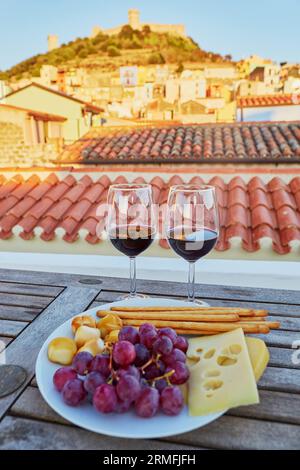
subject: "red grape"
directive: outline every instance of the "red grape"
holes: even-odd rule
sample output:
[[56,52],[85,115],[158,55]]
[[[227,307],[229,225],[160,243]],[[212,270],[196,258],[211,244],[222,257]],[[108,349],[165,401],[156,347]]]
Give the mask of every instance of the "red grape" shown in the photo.
[[157,332],[154,330],[149,329],[149,330],[144,331],[140,332],[140,341],[147,349],[151,350],[154,342],[157,340]]
[[163,412],[167,415],[173,416],[178,415],[181,411],[184,405],[184,399],[181,391],[179,387],[165,387],[160,396],[160,405]]
[[130,408],[132,403],[131,402],[130,400],[129,402],[118,400],[116,411],[116,412],[122,414],[120,413],[124,413],[128,411],[129,411]]
[[139,343],[139,334],[136,328],[135,328],[131,326],[126,326],[121,329],[121,330],[118,337],[119,341],[128,341],[133,344],[135,344]]
[[142,344],[138,343],[140,344],[136,344],[135,347],[136,355],[135,364],[137,367],[141,367],[142,366],[148,362],[150,358],[150,353],[148,349]]
[[53,382],[56,389],[60,392],[61,392],[66,382],[70,380],[78,378],[77,377],[77,373],[70,367],[62,367],[56,371],[53,377]]
[[157,331],[154,325],[147,323],[143,323],[139,328],[139,332],[140,334],[143,333],[150,331],[154,333],[157,333]]
[[185,363],[186,361],[186,355],[179,349],[175,349],[168,355],[166,355],[162,357],[163,362],[168,366],[171,367],[173,367],[177,361]]
[[93,359],[93,360],[90,366],[89,371],[95,371],[99,372],[106,378],[108,378],[111,373],[110,366],[110,360],[109,356],[105,355],[96,355]]
[[117,394],[120,400],[128,402],[133,402],[138,398],[141,388],[139,381],[134,377],[129,375],[124,375],[126,376],[121,377],[116,387]]
[[94,394],[96,389],[101,385],[105,383],[105,379],[103,375],[99,372],[93,371],[87,375],[85,380],[84,383],[84,387],[87,392],[93,395]]
[[127,341],[119,341],[114,345],[113,352],[113,358],[116,364],[123,366],[125,366],[129,365],[133,363],[136,357],[136,354],[135,349],[133,344]]
[[139,382],[141,376],[140,372],[135,366],[131,365],[129,367],[123,368],[118,369],[116,373],[117,375],[118,380],[126,375],[134,376],[132,377],[136,378]]
[[93,404],[96,410],[103,413],[111,413],[117,410],[117,406],[118,402],[114,385],[102,384],[96,390],[93,397]]
[[152,380],[163,375],[165,371],[165,366],[163,362],[159,360],[154,363],[151,363],[144,371],[144,377],[148,380]]
[[188,380],[189,376],[189,371],[187,367],[184,363],[180,362],[177,361],[172,368],[168,367],[166,373],[172,370],[176,371],[169,378],[170,382],[175,385],[180,385],[184,383]]
[[171,339],[167,336],[163,335],[164,336],[159,336],[153,344],[153,351],[158,354],[167,355],[171,353],[173,349],[173,343]]
[[163,328],[162,328],[158,331],[158,335],[161,336],[166,336],[170,338],[173,344],[174,345],[177,339],[177,335],[175,331],[171,328],[167,327]]
[[62,397],[64,401],[67,405],[75,407],[76,406],[83,402],[86,397],[87,393],[84,388],[82,380],[81,380],[77,378],[76,379],[68,380],[70,381],[66,382],[62,390]]
[[157,390],[161,393],[167,386],[168,388],[168,383],[166,379],[160,379],[156,381],[155,382],[155,386]]
[[178,336],[176,341],[174,345],[174,349],[175,348],[179,349],[185,353],[187,352],[188,348],[188,343],[187,339],[182,336]]
[[159,394],[158,390],[152,387],[142,388],[138,398],[135,403],[135,409],[138,416],[145,418],[150,418],[154,416],[157,412],[159,408]]
[[85,375],[88,371],[93,359],[93,355],[88,352],[79,352],[74,358],[72,364],[72,366],[79,375]]

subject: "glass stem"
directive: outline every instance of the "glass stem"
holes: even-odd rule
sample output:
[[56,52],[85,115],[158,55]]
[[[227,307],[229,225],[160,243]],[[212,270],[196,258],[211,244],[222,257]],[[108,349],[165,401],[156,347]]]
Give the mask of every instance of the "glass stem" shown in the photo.
[[194,302],[195,298],[195,263],[193,262],[189,262],[188,284],[188,301],[190,302]]
[[136,258],[134,257],[130,257],[130,296],[134,297],[135,296],[136,296],[137,289],[136,284]]

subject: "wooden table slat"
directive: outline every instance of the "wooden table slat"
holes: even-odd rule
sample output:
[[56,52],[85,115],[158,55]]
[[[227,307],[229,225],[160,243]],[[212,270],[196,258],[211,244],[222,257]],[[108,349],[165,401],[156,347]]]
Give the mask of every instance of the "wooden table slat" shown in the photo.
[[[73,447],[85,449],[138,449],[198,449],[206,448],[229,449],[300,449],[300,365],[294,360],[297,354],[296,348],[300,339],[300,291],[293,291],[207,285],[196,285],[196,295],[212,305],[259,308],[268,308],[271,319],[281,321],[281,329],[259,337],[265,340],[270,350],[270,363],[259,384],[261,401],[259,405],[232,409],[222,418],[206,427],[192,432],[158,441],[136,441],[110,438],[78,429],[58,416],[43,400],[33,379],[36,356],[43,342],[56,327],[68,318],[89,308],[114,301],[121,293],[128,292],[129,279],[111,278],[92,276],[34,272],[28,271],[0,270],[0,341],[4,338],[5,343],[10,343],[6,349],[7,362],[24,366],[28,372],[28,380],[15,394],[0,400],[0,449],[69,449]],[[145,281],[138,282],[138,290],[154,297],[171,297],[186,299],[186,287],[184,283]]]
[[253,418],[263,420],[269,420],[278,422],[282,422],[300,425],[300,395],[298,394],[287,393],[265,390],[259,390],[260,402],[258,405],[240,407],[232,409],[228,412],[229,415],[242,417]]
[[45,297],[41,296],[34,296],[19,294],[5,294],[1,293],[0,296],[0,305],[6,305],[26,307],[33,308],[38,308],[42,309],[48,306],[49,304],[54,298]]
[[19,335],[17,339],[10,344],[6,350],[7,363],[19,365],[25,368],[28,374],[28,379],[18,391],[11,395],[0,400],[0,420],[12,404],[22,391],[30,382],[34,375],[35,364],[38,353],[41,347],[49,335],[57,326],[73,316],[74,312],[84,310],[93,300],[99,291],[99,288],[95,288],[77,287],[73,286],[65,289],[35,320]]
[[39,308],[22,306],[4,305],[0,305],[0,319],[6,320],[27,321],[32,321],[43,309]]
[[13,293],[14,294],[21,294],[33,296],[42,296],[54,298],[62,292],[62,288],[53,286],[39,285],[20,283],[6,282],[0,281],[0,303],[1,301],[1,297],[3,293],[9,294]]
[[100,435],[77,428],[47,422],[47,426],[42,422],[12,417],[6,417],[0,424],[0,450],[68,450],[72,449],[81,450],[132,450],[147,449],[147,451],[166,450],[190,450],[201,449],[197,446],[162,442],[151,440],[139,440],[121,439]]
[[0,335],[3,336],[7,336],[15,338],[28,324],[27,322],[14,321],[6,320],[0,320]]
[[271,421],[261,421],[256,419],[244,418],[226,415],[208,425],[196,431],[168,438],[171,442],[198,445],[204,447],[216,449],[264,450],[300,450],[300,426],[292,424],[278,423]]
[[2,341],[6,346],[15,338],[11,337],[6,337],[0,336],[0,342]]

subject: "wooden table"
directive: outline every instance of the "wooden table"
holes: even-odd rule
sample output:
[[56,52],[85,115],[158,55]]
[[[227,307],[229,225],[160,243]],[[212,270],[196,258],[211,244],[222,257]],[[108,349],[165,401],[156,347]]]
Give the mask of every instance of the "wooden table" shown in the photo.
[[[17,392],[0,400],[0,449],[96,449],[100,450],[129,449],[165,450],[210,449],[300,449],[300,364],[292,361],[292,354],[297,360],[297,350],[292,349],[294,341],[300,341],[300,292],[205,285],[197,285],[196,290],[198,296],[217,306],[237,306],[269,309],[272,317],[281,321],[281,330],[272,333],[265,337],[271,353],[271,360],[268,368],[259,384],[261,405],[233,409],[220,419],[204,428],[178,436],[159,440],[143,440],[137,441],[106,437],[83,430],[71,425],[51,410],[41,397],[34,378],[35,361],[40,348],[50,333],[68,318],[87,309],[113,300],[129,288],[128,280],[80,275],[41,273],[28,271],[0,270],[0,339],[7,343],[7,363],[23,365],[28,373],[28,380]],[[150,281],[139,281],[138,285],[139,291],[153,296],[185,298],[186,286],[181,283]]]

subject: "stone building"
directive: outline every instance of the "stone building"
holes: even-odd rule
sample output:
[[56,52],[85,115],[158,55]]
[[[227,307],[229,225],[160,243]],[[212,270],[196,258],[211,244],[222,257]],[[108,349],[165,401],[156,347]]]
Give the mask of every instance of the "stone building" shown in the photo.
[[[142,30],[144,26],[149,26],[152,31],[158,33],[168,33],[181,36],[186,38],[186,32],[184,24],[162,24],[142,23],[140,20],[140,14],[139,10],[135,9],[130,9],[128,12],[128,23],[133,29],[138,30]],[[101,32],[108,35],[114,35],[120,33],[125,24],[121,25],[113,28],[103,29],[98,26],[94,26],[92,29],[91,37],[94,37]]]
[[66,120],[64,117],[45,113],[10,105],[6,105],[0,104],[0,166],[26,166],[32,164],[37,164],[48,163],[55,159],[62,149],[63,145],[63,125]]

